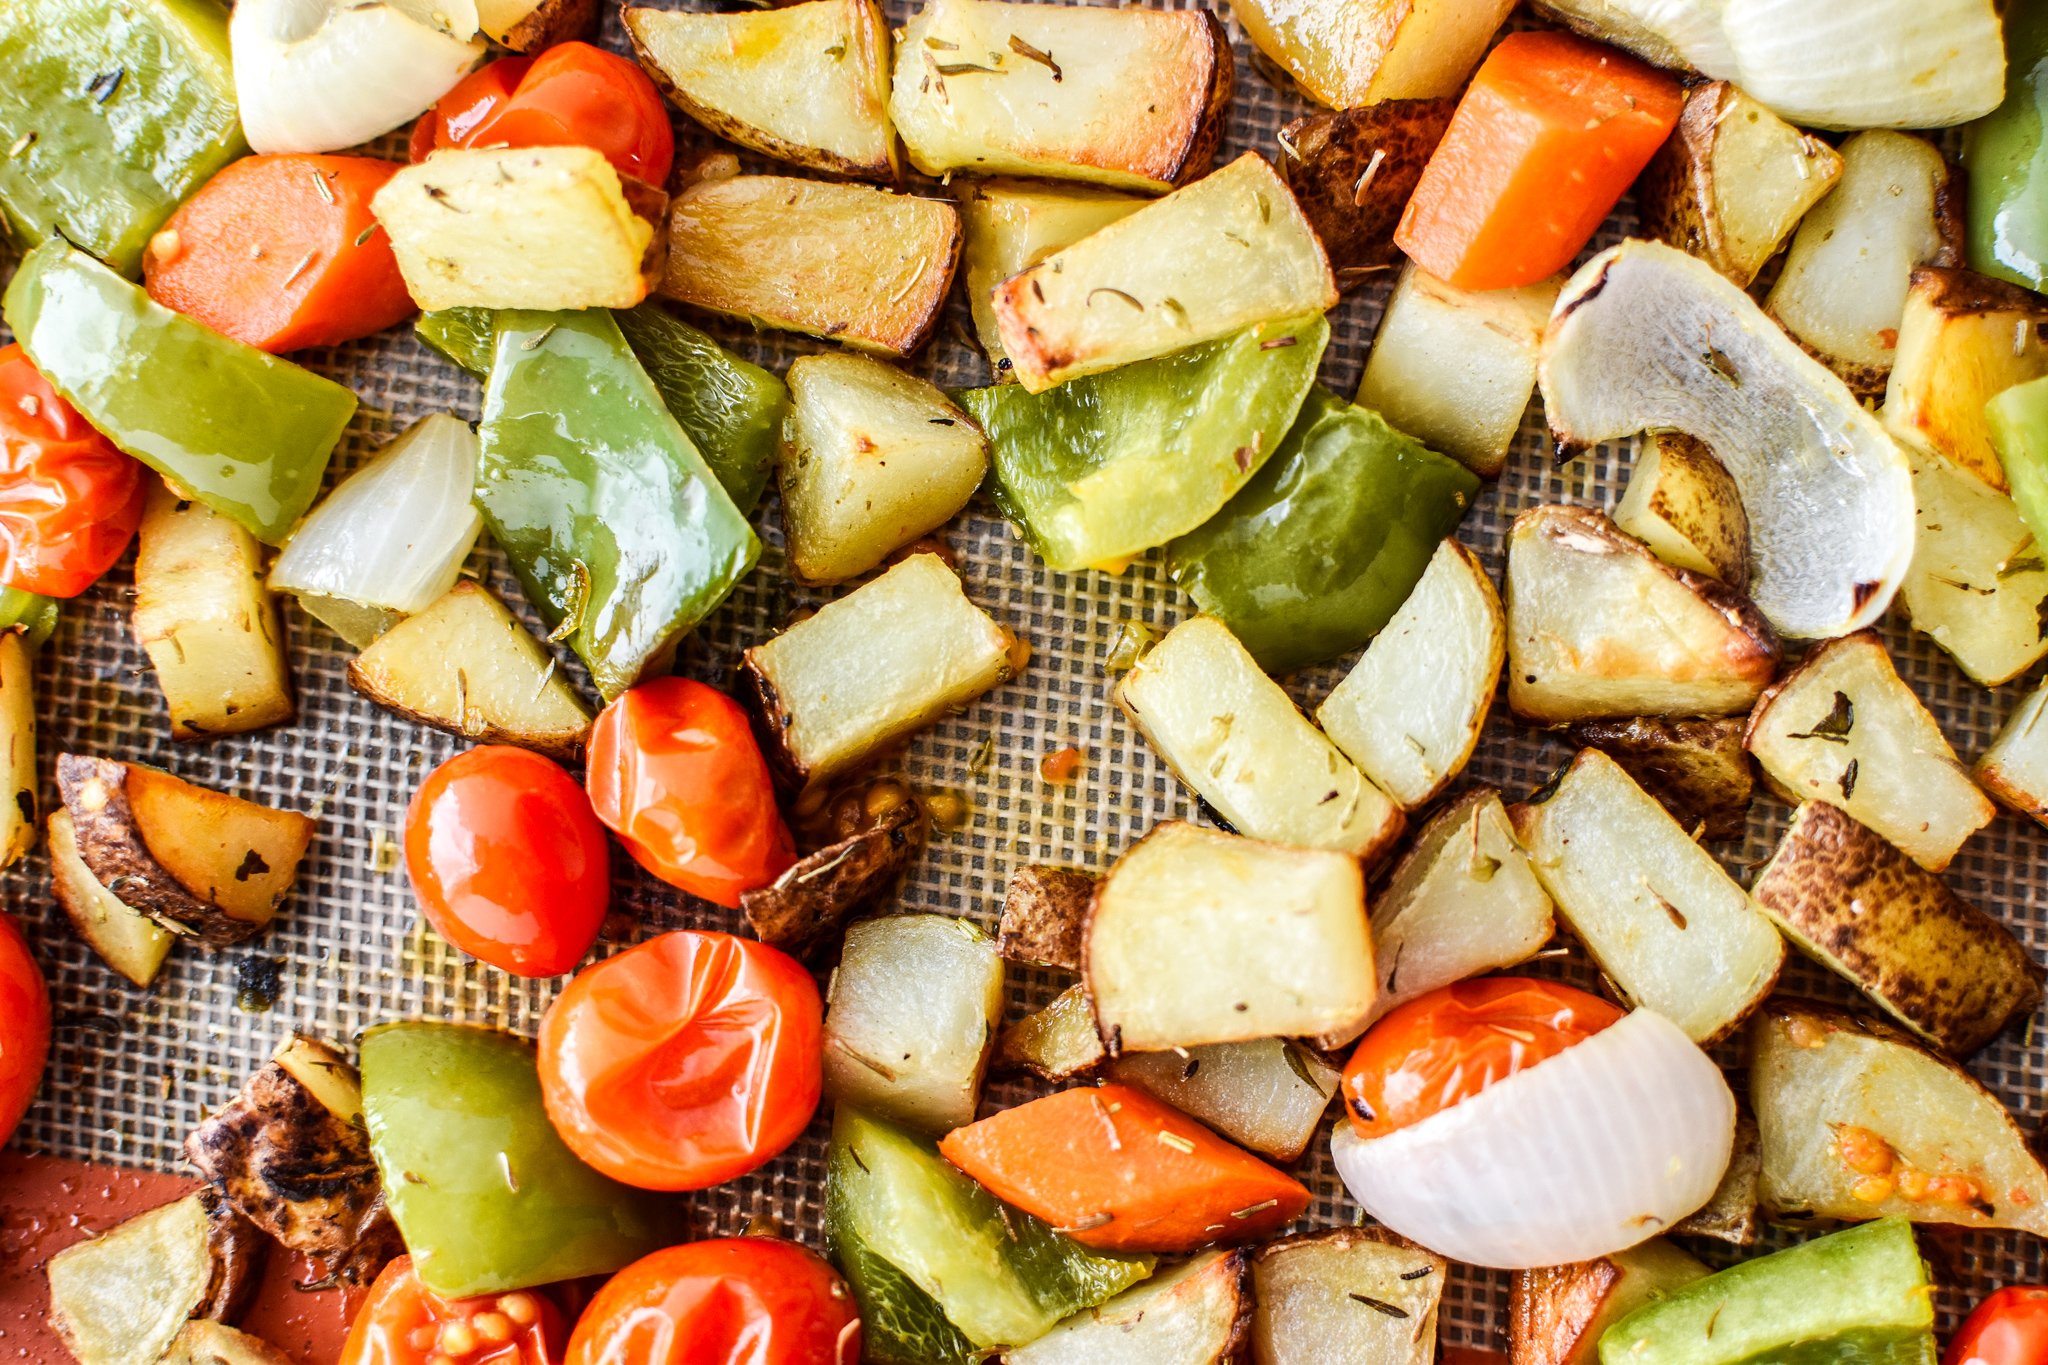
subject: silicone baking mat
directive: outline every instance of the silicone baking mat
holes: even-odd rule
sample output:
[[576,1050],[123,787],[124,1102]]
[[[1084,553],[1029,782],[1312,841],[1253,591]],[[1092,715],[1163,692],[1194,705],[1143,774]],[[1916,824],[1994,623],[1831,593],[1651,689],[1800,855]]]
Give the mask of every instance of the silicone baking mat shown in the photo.
[[[460,744],[381,710],[347,687],[348,648],[290,605],[286,609],[300,713],[289,726],[200,745],[172,744],[154,680],[127,624],[131,595],[125,564],[67,610],[36,666],[42,799],[54,802],[53,758],[68,750],[152,763],[203,784],[316,814],[320,829],[295,891],[272,930],[250,943],[215,953],[181,944],[151,990],[129,987],[75,938],[49,891],[49,864],[39,849],[0,880],[7,910],[24,923],[49,974],[57,1020],[48,1076],[16,1142],[70,1158],[178,1170],[185,1132],[225,1101],[293,1028],[344,1044],[368,1024],[408,1016],[483,1021],[530,1034],[560,982],[525,982],[456,954],[418,923],[397,850],[406,804],[421,778]],[[919,790],[958,792],[971,812],[963,829],[935,831],[895,904],[995,922],[1010,869],[1034,861],[1100,869],[1160,819],[1206,817],[1110,704],[1104,659],[1126,621],[1164,629],[1193,610],[1150,555],[1121,575],[1049,572],[983,498],[944,531],[973,599],[1031,642],[1033,658],[1021,677],[915,739],[893,765]],[[355,389],[363,404],[334,463],[346,472],[418,417],[441,410],[476,417],[480,386],[402,330],[295,358]],[[1624,486],[1630,451],[1605,446],[1560,469],[1552,467],[1537,401],[1502,479],[1486,488],[1457,532],[1499,579],[1504,530],[1525,507],[1555,501],[1613,509]],[[795,587],[784,573],[778,509],[772,495],[754,517],[767,548],[758,568],[680,651],[678,672],[729,685],[740,653],[829,596]],[[1948,875],[1959,891],[2010,922],[2037,957],[2048,957],[2044,830],[2004,813],[1966,845]],[[693,1197],[699,1234],[734,1233],[761,1218],[819,1244],[827,1115],[822,1111],[800,1142],[756,1174]],[[2029,684],[1981,688],[1895,613],[1883,632],[1902,673],[1932,710],[1965,763],[1981,753]],[[1927,1235],[1948,1317],[1993,1284],[2044,1275],[2041,1244],[2020,1234]],[[614,910],[600,954],[679,926],[740,930],[738,914],[683,897],[615,854]],[[1278,156],[1277,130],[1313,106],[1260,76],[1240,29],[1226,17],[1239,67],[1220,163],[1247,149]],[[1516,724],[1498,707],[1463,782],[1497,785],[1512,801],[1535,789],[1569,754],[1562,741]],[[1988,1046],[1971,1067],[2033,1129],[2039,1121],[2048,1050],[2031,1023]],[[1338,305],[1321,379],[1341,395],[1354,391],[1394,272],[1385,273]],[[1506,1276],[1458,1268],[1440,1314],[1445,1342],[1499,1347],[1505,1320]],[[939,336],[913,367],[942,384],[983,384],[989,377],[957,289]],[[1356,1220],[1319,1137],[1296,1171],[1318,1194],[1304,1227]],[[1787,809],[1760,795],[1746,842],[1718,849],[1745,883],[1782,830]],[[733,349],[780,370],[815,344],[714,321],[709,328]],[[1058,972],[1012,968],[1010,1018],[1067,984]],[[1789,964],[1782,988],[1849,1002],[1854,995],[1802,959]],[[1295,699],[1312,708],[1349,666],[1349,659],[1286,679]],[[1077,782],[1043,784],[1038,759],[1071,744],[1085,755]],[[501,557],[486,544],[472,565],[523,611]],[[1597,978],[1575,947],[1531,967],[1590,983]],[[275,975],[275,1004],[265,1012],[241,1007],[242,987]],[[986,1092],[989,1106],[1026,1098],[1032,1086],[999,1079]],[[1634,221],[1626,201],[1595,247],[1625,236]],[[711,141],[679,117],[679,140],[702,147]],[[614,6],[603,41],[624,51]],[[898,24],[912,6],[889,0]],[[397,137],[379,150],[402,157]]]

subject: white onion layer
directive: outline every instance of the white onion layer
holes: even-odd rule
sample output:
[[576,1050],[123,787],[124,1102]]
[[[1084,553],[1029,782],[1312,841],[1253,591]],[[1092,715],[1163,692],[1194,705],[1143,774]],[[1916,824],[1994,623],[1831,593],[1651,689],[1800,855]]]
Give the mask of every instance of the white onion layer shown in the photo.
[[1362,1139],[1347,1120],[1336,1125],[1331,1155],[1348,1190],[1372,1216],[1395,1231],[1450,1259],[1481,1266],[1519,1269],[1581,1261],[1619,1251],[1658,1234],[1708,1201],[1725,1172],[1732,1150],[1736,1103],[1717,1065],[1675,1025],[1655,1012],[1640,1008],[1603,1031],[1416,1124],[1377,1139]]

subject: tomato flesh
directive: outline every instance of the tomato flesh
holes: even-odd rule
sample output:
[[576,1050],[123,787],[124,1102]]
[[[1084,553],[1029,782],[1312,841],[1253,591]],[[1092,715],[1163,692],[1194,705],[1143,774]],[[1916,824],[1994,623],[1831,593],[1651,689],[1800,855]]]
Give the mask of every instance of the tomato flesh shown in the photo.
[[1505,977],[1457,982],[1404,1003],[1375,1024],[1362,1039],[1346,1067],[1342,1083],[1346,1109],[1357,1132],[1367,1138],[1381,1137],[1423,1120],[1479,1093],[1490,1085],[1549,1058],[1620,1020],[1625,1011],[1595,995],[1553,982]]
[[44,1070],[50,1041],[51,1010],[45,980],[19,928],[9,916],[0,912],[0,1146],[5,1144],[32,1102]]
[[2048,1288],[2033,1286],[2007,1286],[1984,1298],[1958,1329],[1944,1358],[1944,1365],[2048,1365]]
[[490,63],[459,82],[416,126],[411,143],[411,158],[417,162],[436,150],[454,147],[586,145],[604,154],[620,174],[659,187],[665,182],[674,160],[673,131],[660,93],[635,63],[581,41],[554,45],[536,57],[509,57]]
[[859,1315],[848,1286],[821,1256],[795,1243],[772,1237],[746,1237],[698,1242],[657,1251],[619,1272],[597,1294],[577,1325],[568,1350],[568,1365],[854,1365],[860,1358]]
[[146,491],[145,467],[117,448],[56,392],[18,344],[0,348],[0,584],[51,597],[73,597],[85,591],[121,556],[140,523]]
[[408,1255],[391,1261],[379,1275],[353,1325],[337,1365],[557,1365],[562,1360],[563,1322],[559,1309],[544,1294],[531,1290],[459,1300],[444,1299],[420,1285]]
[[508,746],[481,746],[457,755],[431,773],[409,806],[405,844],[406,867],[419,905],[438,933],[460,950],[520,977],[548,977],[568,971],[588,952],[603,922],[610,895],[609,850],[605,835],[580,787],[559,766],[536,753]]
[[803,1131],[816,1109],[821,1093],[822,1000],[811,976],[795,959],[765,944],[720,933],[674,930],[580,972],[550,1007],[539,1031],[539,1070],[547,1113],[565,1142],[586,1163],[617,1180],[650,1190],[704,1189],[753,1170],[780,1152]]

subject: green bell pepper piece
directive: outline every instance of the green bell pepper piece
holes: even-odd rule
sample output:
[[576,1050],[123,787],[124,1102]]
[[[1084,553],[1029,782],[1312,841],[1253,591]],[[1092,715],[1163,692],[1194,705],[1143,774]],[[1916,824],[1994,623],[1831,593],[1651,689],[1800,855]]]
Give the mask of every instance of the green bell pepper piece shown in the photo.
[[1167,356],[1070,381],[1038,395],[1011,384],[971,390],[955,395],[989,436],[995,500],[1052,569],[1119,568],[1132,557],[1197,527],[1223,507],[1279,446],[1312,384],[1330,332],[1324,316],[1311,315],[1255,328]]
[[1169,571],[1204,611],[1221,619],[1269,673],[1285,671],[1346,654],[1375,635],[1406,600],[1441,541],[1453,531],[1481,485],[1471,470],[1389,426],[1376,412],[1347,403],[1318,385],[1275,454],[1218,515],[1168,546]]
[[2006,6],[2007,85],[2004,100],[1996,110],[1967,128],[1962,155],[1968,172],[1968,252],[1971,268],[2037,290],[2048,290],[2048,6],[2036,0]]
[[2015,505],[2037,546],[2048,546],[2048,377],[2008,388],[1991,399],[1986,406],[1986,417],[1992,442],[2006,474]]
[[481,454],[475,501],[538,611],[583,660],[607,701],[667,663],[679,638],[718,606],[759,557],[759,540],[667,407],[608,311],[499,313],[480,430]]
[[41,647],[55,630],[59,619],[59,604],[57,600],[12,587],[0,587],[0,632],[17,629],[22,631],[32,649]]
[[57,238],[29,253],[4,295],[4,317],[31,359],[54,388],[115,444],[162,474],[174,488],[240,523],[262,541],[278,546],[317,496],[329,457],[356,408],[351,390],[286,361],[239,343],[153,302],[143,290]]
[[174,209],[227,163],[247,151],[238,119],[230,62],[226,10],[210,0],[9,0],[0,10],[0,210],[25,246],[61,235],[129,276],[137,271],[145,245]]
[[612,1271],[683,1236],[683,1218],[676,1200],[614,1182],[583,1163],[564,1145],[544,1110],[533,1044],[494,1028],[435,1022],[400,1022],[369,1029],[360,1047],[363,1112],[388,1205],[424,1286],[448,1298],[494,1293]]
[[[707,334],[652,302],[612,314],[635,354],[661,394],[662,399],[741,512],[750,514],[758,505],[774,467],[782,422],[788,405],[788,389],[778,376],[727,351]],[[493,313],[487,309],[459,308],[422,314],[415,324],[416,333],[429,345],[480,378],[488,378],[493,350]]]

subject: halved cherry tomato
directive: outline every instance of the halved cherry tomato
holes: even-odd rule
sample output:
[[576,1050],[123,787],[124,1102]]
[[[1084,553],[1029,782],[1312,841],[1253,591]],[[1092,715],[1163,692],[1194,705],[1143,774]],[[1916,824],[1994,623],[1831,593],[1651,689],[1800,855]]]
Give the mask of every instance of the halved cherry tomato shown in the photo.
[[1944,1358],[1944,1365],[2048,1365],[2048,1288],[2033,1286],[2006,1286],[1981,1301],[1957,1331]]
[[603,153],[619,173],[659,188],[665,182],[674,158],[673,131],[660,93],[634,62],[583,42],[566,42],[550,47],[537,57],[507,57],[489,64],[462,80],[417,123],[411,140],[411,159],[420,161],[433,151],[453,147],[574,145],[591,147]]
[[1346,1108],[1359,1135],[1379,1138],[1429,1117],[1479,1093],[1493,1083],[1551,1057],[1625,1017],[1622,1009],[1596,996],[1559,983],[1502,976],[1464,981],[1432,991],[1394,1009],[1367,1032],[1347,1065],[1342,1082]]
[[562,1314],[545,1294],[531,1290],[459,1300],[444,1299],[423,1287],[414,1274],[410,1256],[399,1256],[382,1270],[354,1323],[337,1365],[557,1365],[562,1359],[564,1331]]
[[0,913],[0,1146],[5,1144],[34,1098],[47,1060],[51,1018],[49,999],[44,978],[20,930],[5,913]]
[[146,469],[90,425],[46,380],[18,344],[0,348],[0,583],[49,597],[73,597],[86,590],[120,557],[139,524],[146,491]]
[[796,861],[793,839],[777,808],[770,772],[739,703],[715,689],[689,679],[670,677],[642,683],[616,698],[599,716],[589,742],[586,783],[597,817],[617,834],[638,863],[665,882],[729,908],[738,908],[742,893],[770,884]]
[[720,933],[674,930],[585,969],[570,983],[545,1014],[539,1034],[539,1070],[547,1112],[566,1144],[589,1165],[625,1183],[656,1190],[703,1189],[753,1170],[787,1147],[807,1126],[821,1097],[822,1000],[810,974],[790,956],[764,944]]
[[860,1360],[860,1318],[847,1284],[821,1256],[793,1242],[771,1237],[745,1237],[698,1242],[657,1251],[623,1269],[600,1290],[577,1324],[569,1346],[568,1365],[853,1365]]
[[587,953],[602,925],[610,894],[609,845],[582,789],[555,763],[529,750],[488,744],[454,756],[429,775],[409,805],[405,843],[406,865],[416,898],[437,933],[464,952],[521,977],[548,977],[568,971]]

